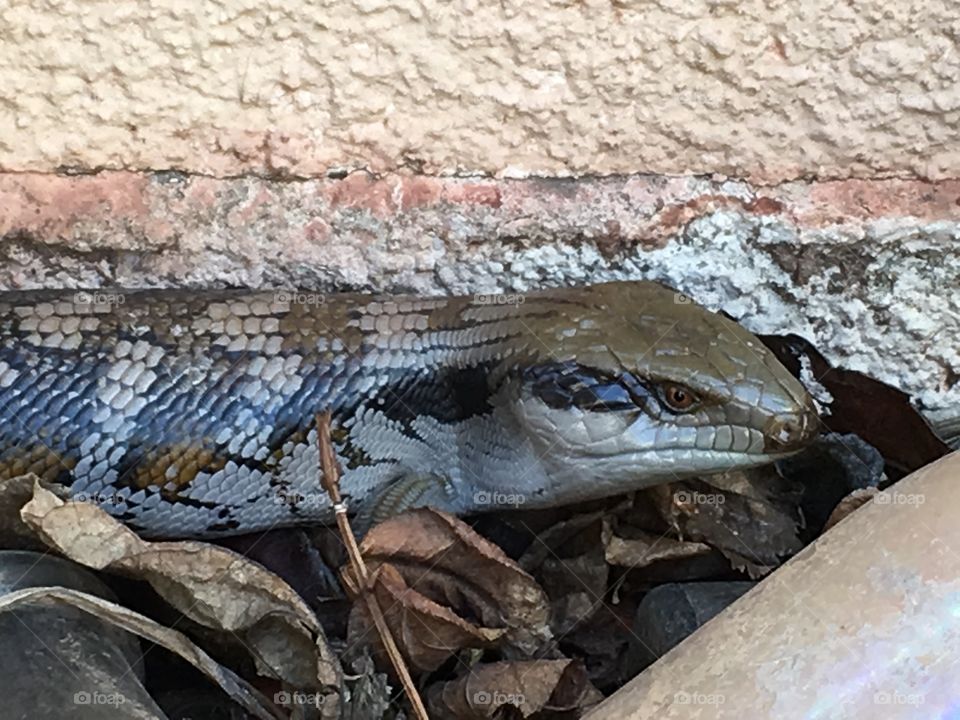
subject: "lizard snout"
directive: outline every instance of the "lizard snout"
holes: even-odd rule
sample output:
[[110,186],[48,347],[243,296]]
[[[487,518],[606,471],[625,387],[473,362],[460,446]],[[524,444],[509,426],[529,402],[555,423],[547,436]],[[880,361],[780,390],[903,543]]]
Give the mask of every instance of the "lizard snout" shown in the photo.
[[777,454],[794,452],[802,449],[814,439],[819,431],[819,417],[811,399],[808,397],[805,404],[794,412],[779,413],[771,418],[764,429],[765,442],[763,451],[769,454]]

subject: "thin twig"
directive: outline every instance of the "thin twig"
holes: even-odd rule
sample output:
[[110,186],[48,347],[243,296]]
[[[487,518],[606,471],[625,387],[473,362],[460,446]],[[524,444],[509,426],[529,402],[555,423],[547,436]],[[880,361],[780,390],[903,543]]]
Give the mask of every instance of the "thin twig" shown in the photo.
[[425,707],[375,597],[370,591],[370,577],[349,523],[346,506],[342,499],[339,487],[340,474],[330,435],[331,413],[327,411],[317,415],[316,423],[321,467],[321,483],[332,500],[338,527],[346,548],[351,567],[359,583],[359,593],[363,596],[369,613],[383,645],[399,678],[418,720],[429,720]]

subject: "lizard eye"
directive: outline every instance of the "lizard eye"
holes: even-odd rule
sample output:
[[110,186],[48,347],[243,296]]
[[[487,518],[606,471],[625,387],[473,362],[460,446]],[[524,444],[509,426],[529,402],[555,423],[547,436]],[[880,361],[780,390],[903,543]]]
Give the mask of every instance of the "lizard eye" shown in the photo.
[[662,388],[662,394],[663,400],[669,409],[675,412],[684,412],[691,409],[700,402],[700,398],[690,389],[682,385],[673,383],[667,383]]

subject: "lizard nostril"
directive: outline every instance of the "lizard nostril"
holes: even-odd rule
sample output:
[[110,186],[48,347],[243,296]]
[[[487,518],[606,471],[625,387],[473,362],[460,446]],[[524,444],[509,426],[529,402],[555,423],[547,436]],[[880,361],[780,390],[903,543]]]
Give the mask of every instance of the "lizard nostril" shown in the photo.
[[817,434],[817,416],[813,408],[805,408],[799,412],[786,415],[780,415],[771,419],[767,426],[765,433],[765,452],[772,453],[783,453],[801,449]]

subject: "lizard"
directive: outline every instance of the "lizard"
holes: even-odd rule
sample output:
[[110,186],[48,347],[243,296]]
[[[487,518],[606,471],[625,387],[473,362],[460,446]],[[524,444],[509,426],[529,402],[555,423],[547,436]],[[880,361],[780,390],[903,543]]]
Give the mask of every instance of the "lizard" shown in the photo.
[[331,437],[343,472],[341,487],[351,509],[375,521],[405,508],[429,505],[460,515],[510,506],[549,507],[614,495],[682,478],[762,465],[802,450],[817,433],[818,417],[811,396],[759,340],[740,325],[652,281],[621,281],[500,296],[423,297],[260,290],[25,290],[0,292],[0,480],[31,472],[80,499],[96,503],[146,537],[215,537],[332,520],[332,503],[320,486],[316,415],[332,411]]

